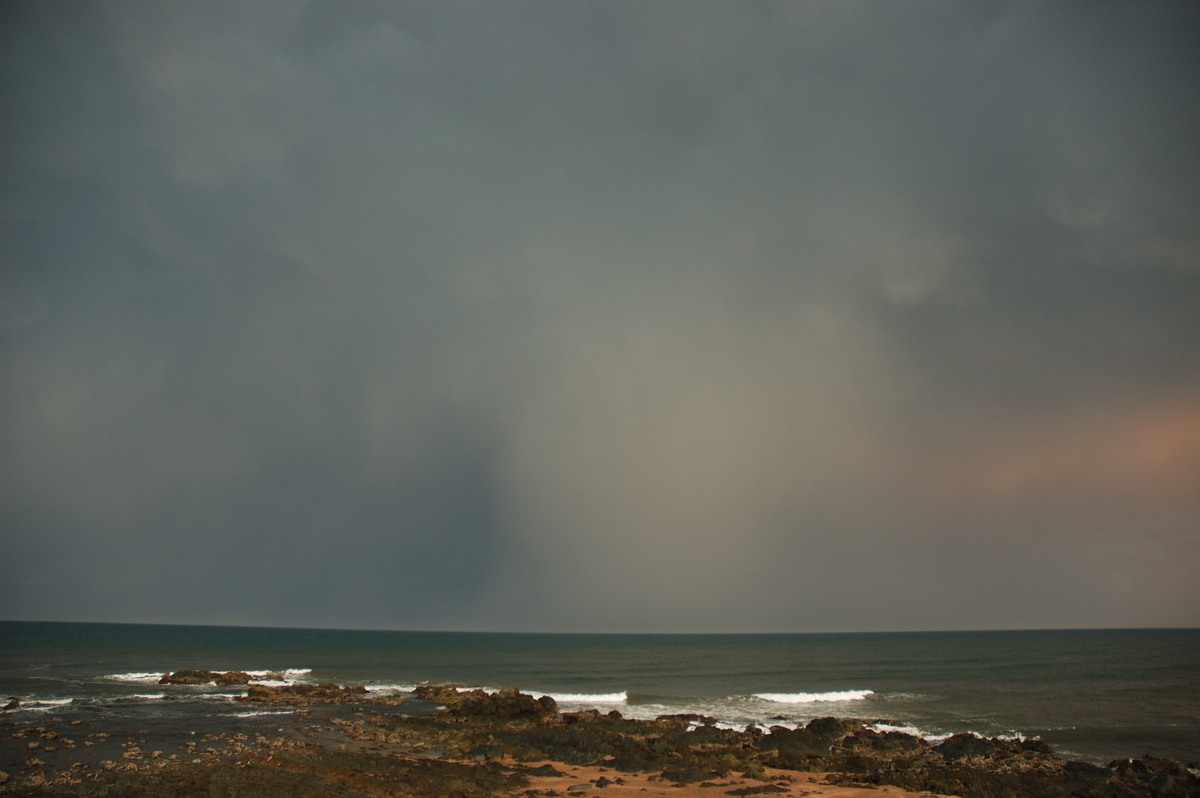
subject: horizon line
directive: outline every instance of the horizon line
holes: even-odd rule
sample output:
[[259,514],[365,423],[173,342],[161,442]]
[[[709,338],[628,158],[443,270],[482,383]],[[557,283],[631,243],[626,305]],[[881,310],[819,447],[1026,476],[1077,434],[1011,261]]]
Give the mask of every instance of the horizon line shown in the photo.
[[459,628],[424,629],[420,628],[342,627],[196,622],[62,620],[2,618],[0,623],[29,624],[58,624],[128,626],[146,626],[278,630],[333,632],[367,632],[411,634],[523,635],[564,636],[736,636],[865,635],[908,634],[943,634],[1058,632],[1189,631],[1200,631],[1200,626],[1098,626],[1062,627],[1058,626],[1032,627],[949,628],[945,629],[932,628],[817,630],[688,631],[606,630],[601,631]]

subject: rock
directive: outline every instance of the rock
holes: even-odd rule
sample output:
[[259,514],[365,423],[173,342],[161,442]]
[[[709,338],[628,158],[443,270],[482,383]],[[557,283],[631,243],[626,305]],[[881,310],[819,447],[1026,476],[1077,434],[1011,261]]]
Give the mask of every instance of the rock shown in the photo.
[[250,677],[249,673],[238,671],[222,673],[215,673],[213,680],[218,686],[244,685],[249,683]]
[[689,745],[697,745],[728,744],[737,737],[738,733],[731,729],[723,729],[716,726],[708,724],[694,727],[689,730],[686,738]]
[[455,684],[435,685],[423,684],[416,687],[413,692],[419,698],[447,707],[454,705],[465,696],[474,693],[483,693],[482,689],[468,693],[462,693],[457,689],[461,686]]
[[[375,716],[371,739],[405,744],[413,740],[424,740],[475,768],[499,767],[501,756],[527,762],[548,760],[579,765],[598,765],[615,771],[657,774],[654,779],[680,783],[732,778],[766,780],[766,767],[830,773],[831,783],[860,787],[898,786],[916,792],[967,795],[983,798],[1034,796],[1049,798],[1195,798],[1200,792],[1196,777],[1180,764],[1146,757],[1114,763],[1111,768],[1065,761],[1043,742],[980,738],[974,735],[956,735],[934,748],[925,740],[898,732],[875,732],[866,720],[818,719],[804,728],[741,731],[696,725],[686,718],[668,717],[647,722],[593,712],[542,714],[552,706],[510,688],[491,694],[442,686],[426,688],[426,692],[452,704],[440,714],[412,717],[396,714]],[[564,776],[549,765],[534,769],[515,766],[506,771],[521,779],[537,774]],[[574,792],[621,783],[605,779],[571,787]],[[754,786],[741,794],[750,795],[780,791],[775,788]],[[449,782],[443,777],[437,784],[444,793]]]
[[557,703],[553,697],[545,696],[536,699],[529,695],[520,693],[515,687],[509,687],[490,694],[480,688],[462,693],[456,685],[420,685],[413,691],[417,697],[434,702],[446,708],[452,714],[460,717],[483,716],[506,718],[526,716],[541,716],[558,715],[559,710]]
[[239,671],[223,672],[217,672],[209,670],[190,670],[186,669],[164,674],[159,680],[159,684],[196,685],[213,683],[220,686],[243,685],[248,683],[251,677],[248,673]]
[[1116,776],[1114,781],[1133,787],[1149,787],[1154,794],[1171,795],[1181,794],[1200,795],[1200,779],[1182,764],[1170,760],[1162,759],[1147,755],[1137,759],[1120,760],[1112,763],[1110,767],[1115,771]]
[[1072,760],[1066,762],[1063,767],[1064,774],[1074,777],[1101,778],[1107,778],[1110,773],[1109,769],[1089,763],[1081,761]]
[[853,721],[832,717],[815,718],[804,728],[811,734],[819,738],[827,740],[835,740],[844,737],[852,731],[863,728],[863,724],[858,721]]
[[840,745],[841,749],[873,754],[880,757],[895,757],[914,753],[928,747],[928,743],[918,737],[901,732],[892,731],[880,733],[866,728],[854,732],[842,739]]
[[10,697],[9,702],[3,707],[3,711],[13,710],[20,707],[20,700],[16,697]]
[[185,670],[187,669],[164,674],[159,681],[159,684],[173,684],[192,685],[207,684],[213,682],[218,674],[212,671],[206,670]]
[[972,734],[955,734],[934,748],[946,761],[957,761],[973,759],[984,759],[992,757],[997,753],[998,747],[995,740],[983,738]]
[[460,695],[446,710],[452,715],[461,717],[482,716],[509,718],[528,716],[557,715],[559,711],[556,702],[552,697],[546,696],[536,699],[529,695],[520,693],[514,686],[489,694],[482,690]]
[[808,767],[820,769],[832,745],[830,738],[821,736],[806,728],[792,730],[782,726],[772,726],[770,732],[755,744],[761,750],[777,752],[777,756],[780,766],[798,769]]
[[246,695],[237,699],[249,703],[279,704],[293,706],[305,706],[317,704],[359,702],[368,694],[366,688],[361,685],[342,687],[333,683],[301,684],[272,687],[256,684],[250,684]]
[[716,718],[695,713],[678,713],[674,714],[657,715],[657,720],[672,720],[670,719],[681,720],[689,723],[695,723],[703,725],[710,725],[716,723]]

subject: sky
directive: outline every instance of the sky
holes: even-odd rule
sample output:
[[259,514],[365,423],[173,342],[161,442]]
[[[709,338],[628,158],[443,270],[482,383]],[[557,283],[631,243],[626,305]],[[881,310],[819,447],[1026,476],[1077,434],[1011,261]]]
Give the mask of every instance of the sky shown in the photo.
[[1200,5],[1190,2],[483,2],[284,1],[47,3],[17,0],[0,5],[0,579],[0,616],[10,619],[500,631],[792,632],[1200,625]]

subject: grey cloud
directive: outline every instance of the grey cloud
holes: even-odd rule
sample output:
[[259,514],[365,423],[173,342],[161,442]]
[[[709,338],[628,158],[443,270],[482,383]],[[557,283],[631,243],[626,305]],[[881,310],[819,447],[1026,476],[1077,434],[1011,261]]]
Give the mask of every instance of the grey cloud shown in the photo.
[[12,617],[460,628],[811,629],[1194,624],[1197,505],[1184,488],[1199,464],[1196,191],[1195,12],[1181,5],[707,4],[246,4],[216,8],[169,4],[10,5],[2,32],[3,140],[0,198],[4,542],[23,574],[1,592]]

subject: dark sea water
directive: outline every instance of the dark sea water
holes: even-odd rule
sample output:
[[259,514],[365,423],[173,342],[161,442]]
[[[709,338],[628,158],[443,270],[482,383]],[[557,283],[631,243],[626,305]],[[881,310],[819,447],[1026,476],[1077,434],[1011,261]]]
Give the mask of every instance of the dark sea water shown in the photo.
[[748,724],[793,726],[827,715],[886,720],[883,725],[937,739],[959,732],[1040,738],[1067,756],[1099,761],[1150,754],[1192,763],[1200,759],[1200,630],[1162,630],[750,635],[612,635],[445,633],[54,623],[0,622],[0,698],[17,697],[22,706],[6,713],[6,723],[103,719],[116,735],[133,728],[170,732],[278,724],[288,712],[258,709],[233,700],[246,689],[158,685],[161,673],[187,668],[281,672],[287,681],[361,683],[376,693],[405,693],[425,681],[495,689],[512,685],[527,693],[554,695],[563,709],[616,709],[627,717],[650,718],[666,713],[699,712],[738,729]]

